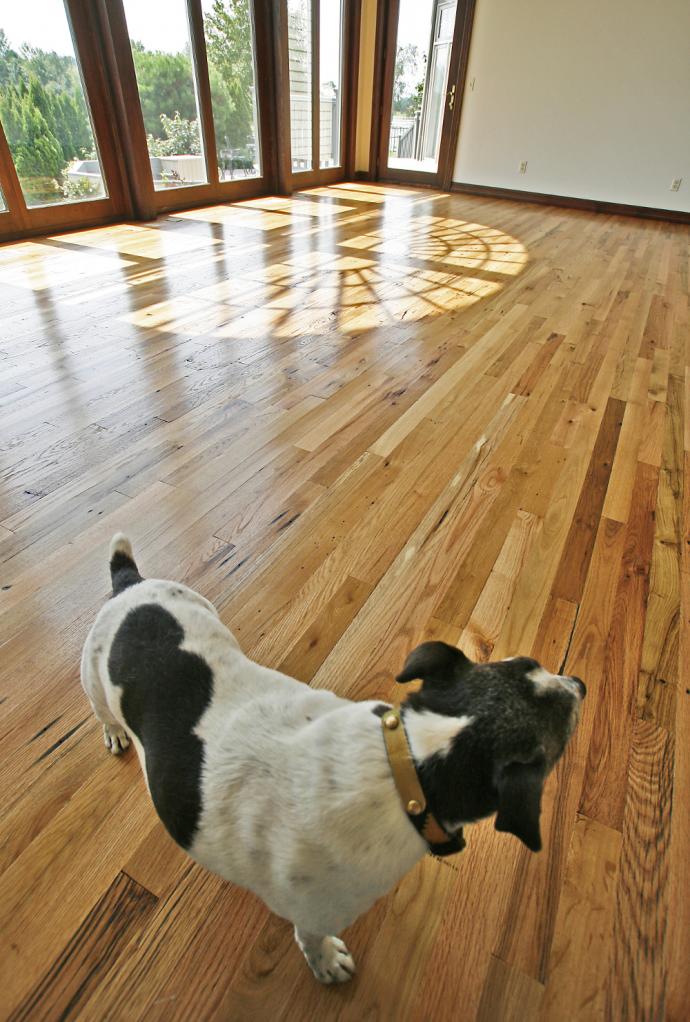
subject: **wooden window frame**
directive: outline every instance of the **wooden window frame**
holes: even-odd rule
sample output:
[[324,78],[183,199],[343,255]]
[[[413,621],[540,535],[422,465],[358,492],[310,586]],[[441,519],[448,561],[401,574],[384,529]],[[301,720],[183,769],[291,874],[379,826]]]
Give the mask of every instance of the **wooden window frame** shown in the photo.
[[0,212],[0,241],[6,240],[23,235],[29,227],[26,221],[26,206],[19,181],[3,128],[0,122],[0,182],[5,201],[6,209]]

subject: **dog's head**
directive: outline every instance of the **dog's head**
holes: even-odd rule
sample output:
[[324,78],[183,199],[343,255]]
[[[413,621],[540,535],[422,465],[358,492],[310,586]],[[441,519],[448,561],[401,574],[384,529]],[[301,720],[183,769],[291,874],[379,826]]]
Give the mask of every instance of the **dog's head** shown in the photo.
[[[470,822],[496,813],[495,829],[512,833],[534,852],[541,849],[539,818],[542,792],[545,779],[562,754],[576,726],[586,689],[579,678],[551,674],[532,658],[518,657],[491,663],[474,663],[456,648],[441,642],[426,642],[412,651],[397,681],[404,683],[417,679],[424,681],[421,689],[406,699],[404,713],[422,782],[438,817],[448,825]],[[429,736],[435,727],[444,738],[436,747],[428,740],[421,760],[414,741],[415,727]],[[458,720],[457,733],[451,721]]]

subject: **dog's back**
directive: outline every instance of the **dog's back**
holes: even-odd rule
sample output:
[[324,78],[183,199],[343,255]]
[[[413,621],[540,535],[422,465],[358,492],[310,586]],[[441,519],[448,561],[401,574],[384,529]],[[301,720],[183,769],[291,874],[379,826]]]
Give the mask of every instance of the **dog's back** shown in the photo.
[[[201,810],[201,774],[204,744],[194,731],[214,699],[214,661],[240,652],[234,638],[219,620],[213,605],[184,585],[168,581],[143,579],[134,560],[131,543],[120,533],[111,541],[110,562],[113,598],[102,608],[87,640],[82,661],[82,680],[98,716],[114,730],[120,728],[134,740],[157,812],[172,837],[185,848],[191,847]],[[127,744],[124,735],[117,746],[109,745],[115,753]]]

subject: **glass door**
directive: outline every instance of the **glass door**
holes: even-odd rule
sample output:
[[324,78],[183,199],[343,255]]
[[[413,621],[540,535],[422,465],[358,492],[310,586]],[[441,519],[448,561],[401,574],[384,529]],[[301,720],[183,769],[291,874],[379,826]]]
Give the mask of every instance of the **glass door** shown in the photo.
[[342,137],[343,133],[344,97],[343,57],[346,21],[346,0],[287,0],[290,133],[292,185],[297,188],[339,180],[344,176]]
[[461,53],[470,4],[461,0],[392,0],[389,9],[387,32],[389,43],[384,71],[384,97],[379,139],[378,176],[383,179],[422,182],[441,185],[448,174],[452,153],[453,122],[457,123],[460,97],[458,93]]
[[3,4],[0,10],[0,172],[0,232],[4,233],[4,213],[11,228],[30,231],[75,225],[114,216],[121,208],[121,187],[116,166],[103,158],[102,149],[112,151],[112,140],[105,119],[96,120],[88,99],[89,87],[97,91],[103,85],[94,48],[82,44],[92,31],[88,9],[71,10],[77,6],[72,0],[25,0],[16,4]]

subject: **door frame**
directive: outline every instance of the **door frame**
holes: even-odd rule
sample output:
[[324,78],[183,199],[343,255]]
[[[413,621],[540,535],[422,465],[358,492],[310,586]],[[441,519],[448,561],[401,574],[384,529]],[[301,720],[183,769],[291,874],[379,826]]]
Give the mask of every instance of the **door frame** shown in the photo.
[[[452,45],[445,104],[447,129],[441,136],[437,173],[387,167],[389,137],[392,108],[392,90],[394,73],[400,0],[378,3],[372,98],[372,117],[370,141],[370,165],[368,179],[393,183],[425,185],[448,191],[451,185],[464,96],[476,0],[458,0]],[[455,96],[452,110],[448,112],[448,97],[454,84]]]

